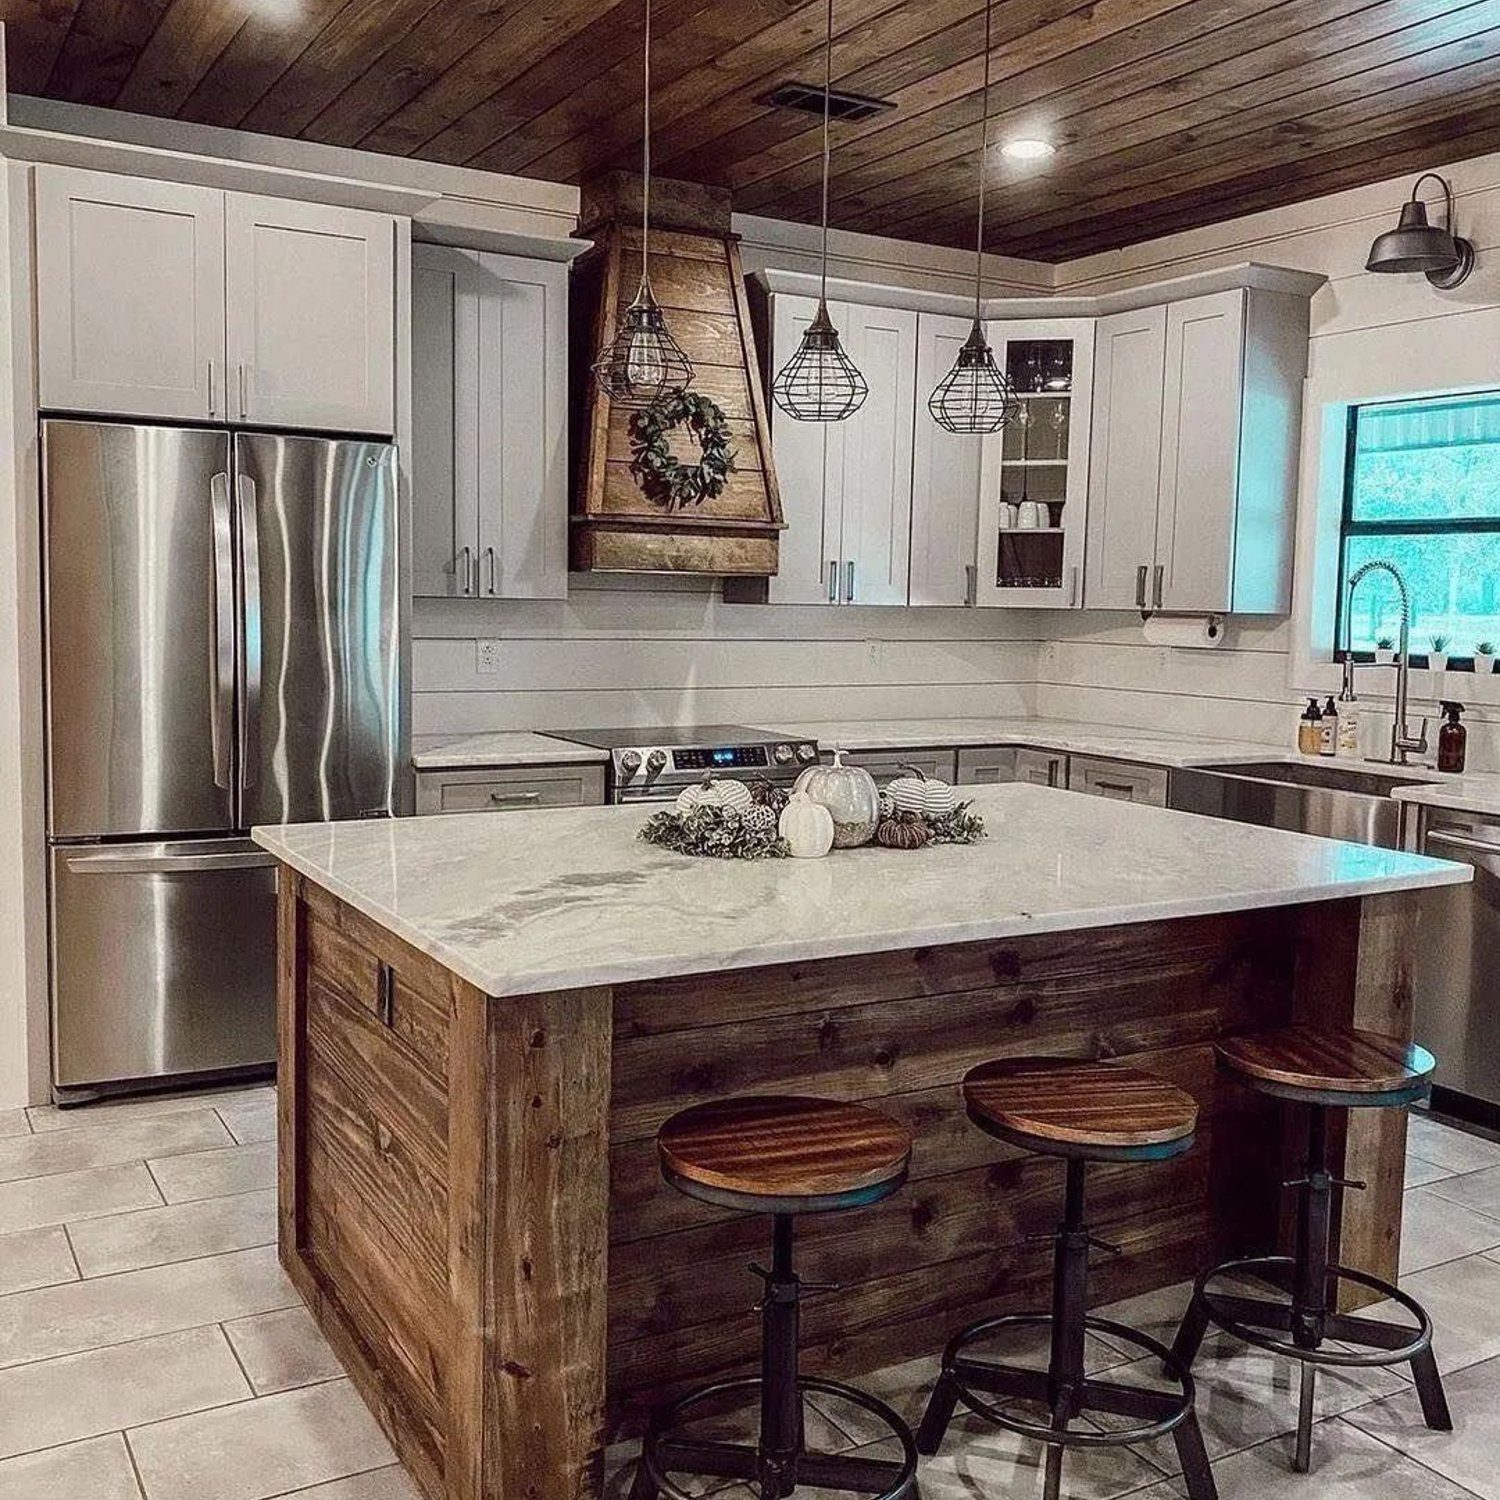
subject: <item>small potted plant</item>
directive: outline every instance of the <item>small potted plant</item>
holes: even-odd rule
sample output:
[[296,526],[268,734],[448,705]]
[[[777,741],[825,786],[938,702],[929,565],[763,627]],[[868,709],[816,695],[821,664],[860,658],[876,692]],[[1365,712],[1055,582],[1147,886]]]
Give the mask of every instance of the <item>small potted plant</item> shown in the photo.
[[1491,641],[1481,641],[1475,646],[1474,655],[1474,671],[1479,674],[1489,674],[1495,670],[1496,656],[1495,644]]
[[1377,639],[1374,655],[1376,665],[1389,666],[1394,665],[1395,659],[1395,642],[1393,638],[1388,636],[1383,636]]
[[1440,634],[1432,636],[1427,660],[1428,669],[1435,673],[1442,673],[1446,671],[1448,666],[1448,649],[1449,641],[1447,636]]

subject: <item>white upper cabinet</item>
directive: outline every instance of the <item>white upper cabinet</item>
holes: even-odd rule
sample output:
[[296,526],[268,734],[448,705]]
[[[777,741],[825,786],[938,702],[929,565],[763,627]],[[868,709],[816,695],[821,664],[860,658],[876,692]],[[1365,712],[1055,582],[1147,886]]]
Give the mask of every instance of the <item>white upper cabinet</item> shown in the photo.
[[36,174],[37,285],[40,403],[45,409],[184,420],[225,418],[224,193],[211,189],[59,167],[40,167]]
[[394,432],[396,221],[388,215],[46,165],[36,170],[38,336],[41,401],[44,408],[128,417],[230,421],[263,426],[388,434]]
[[1154,560],[1158,507],[1165,360],[1166,308],[1151,307],[1100,318],[1096,323],[1092,437],[1094,455],[1089,488],[1089,542],[1086,602],[1091,608],[1126,609],[1147,606]]
[[568,585],[566,388],[567,265],[488,253],[421,245],[413,248],[413,518],[414,592],[421,597],[566,598]]
[[1199,612],[1286,613],[1290,604],[1291,555],[1302,383],[1307,361],[1308,297],[1250,286],[1101,318],[1098,324],[1087,602],[1091,607]]
[[1090,470],[1092,385],[1094,365],[1094,320],[1073,318],[993,322],[986,329],[996,360],[1017,393],[1019,413],[1006,427],[983,438],[975,603],[981,606],[1075,608],[1082,606]]
[[[896,309],[830,302],[830,313],[846,350],[869,384],[867,400],[853,416],[841,422],[798,422],[776,407],[772,419],[773,448],[787,527],[781,539],[779,573],[769,582],[769,600],[782,603],[907,604],[910,545],[917,313]],[[773,300],[772,362],[778,370],[795,348],[817,308],[813,299],[783,293]]]
[[950,433],[938,425],[926,408],[927,397],[953,366],[972,328],[972,319],[960,316],[924,313],[919,315],[915,390],[916,416],[914,425],[909,600],[912,605],[961,606],[973,602],[976,586],[975,572],[982,443],[977,436]]
[[227,334],[235,419],[259,425],[386,433],[394,431],[395,231],[389,216],[345,208],[230,193],[226,207]]

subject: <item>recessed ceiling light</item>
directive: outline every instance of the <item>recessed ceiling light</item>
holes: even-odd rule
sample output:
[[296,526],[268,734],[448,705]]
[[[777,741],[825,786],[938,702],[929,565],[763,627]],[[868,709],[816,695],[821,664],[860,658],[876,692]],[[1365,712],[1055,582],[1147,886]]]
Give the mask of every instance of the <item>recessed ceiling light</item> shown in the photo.
[[1038,138],[1014,138],[1003,143],[1001,147],[1002,154],[1013,159],[1024,160],[1040,160],[1051,156],[1055,151],[1055,147],[1048,141]]

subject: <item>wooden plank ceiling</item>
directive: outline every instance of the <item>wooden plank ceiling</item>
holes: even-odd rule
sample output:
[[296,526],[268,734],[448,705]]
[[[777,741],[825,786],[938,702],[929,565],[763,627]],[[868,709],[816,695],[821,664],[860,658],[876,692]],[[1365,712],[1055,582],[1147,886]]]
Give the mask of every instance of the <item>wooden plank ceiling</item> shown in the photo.
[[[1024,164],[990,151],[989,249],[1057,261],[1500,148],[1500,0],[995,0],[991,137],[1045,137],[1058,149],[1048,161]],[[639,160],[641,0],[0,0],[0,15],[10,23],[9,82],[14,91],[563,181]],[[836,0],[835,85],[892,100],[897,107],[864,122],[835,125],[831,218],[839,226],[942,244],[972,244],[983,93],[983,0]],[[820,81],[823,0],[656,0],[656,164],[669,175],[732,187],[737,209],[813,223],[818,213],[819,121],[766,106],[761,97],[780,81]]]

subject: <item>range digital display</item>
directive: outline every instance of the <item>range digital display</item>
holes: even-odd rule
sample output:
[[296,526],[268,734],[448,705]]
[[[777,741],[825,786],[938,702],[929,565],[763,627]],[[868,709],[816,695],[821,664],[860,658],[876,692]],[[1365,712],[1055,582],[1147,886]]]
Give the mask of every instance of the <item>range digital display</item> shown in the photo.
[[767,749],[763,744],[750,746],[718,747],[710,750],[700,749],[677,750],[673,754],[674,769],[687,771],[720,768],[732,768],[736,769],[764,767],[769,764]]

